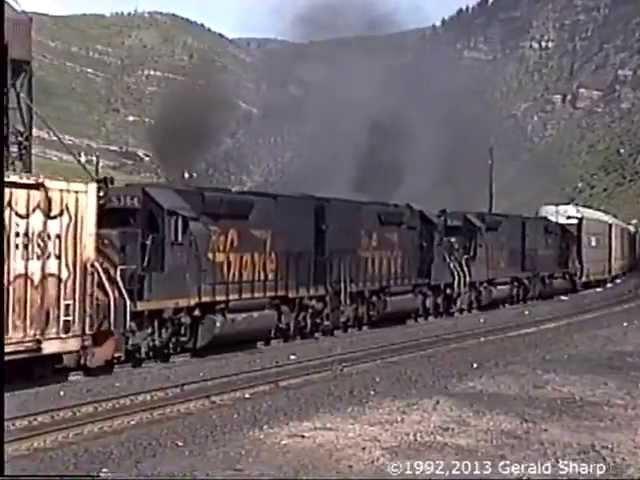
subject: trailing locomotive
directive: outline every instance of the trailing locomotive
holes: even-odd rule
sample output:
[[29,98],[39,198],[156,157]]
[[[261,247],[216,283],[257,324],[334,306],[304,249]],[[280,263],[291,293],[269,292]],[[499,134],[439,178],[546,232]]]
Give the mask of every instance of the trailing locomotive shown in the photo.
[[[435,276],[436,282],[453,286],[452,298],[456,300],[455,309],[460,312],[506,303],[515,303],[543,297],[562,291],[575,288],[577,271],[575,237],[571,232],[544,218],[501,214],[453,212],[442,214],[444,247],[437,255],[449,259],[446,272]],[[451,272],[452,280],[447,279],[447,272]]]

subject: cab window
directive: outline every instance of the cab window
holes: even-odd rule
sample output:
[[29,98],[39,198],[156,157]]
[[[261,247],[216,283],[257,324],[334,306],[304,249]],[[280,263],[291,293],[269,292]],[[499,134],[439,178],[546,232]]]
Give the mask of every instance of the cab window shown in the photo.
[[182,245],[184,242],[184,238],[187,232],[188,224],[188,220],[183,216],[176,214],[172,214],[169,218],[169,226],[171,242],[173,244]]

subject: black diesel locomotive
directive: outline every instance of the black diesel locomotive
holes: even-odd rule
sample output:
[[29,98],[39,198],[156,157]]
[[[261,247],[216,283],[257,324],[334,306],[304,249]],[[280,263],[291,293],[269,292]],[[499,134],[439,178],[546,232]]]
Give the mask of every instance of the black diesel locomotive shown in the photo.
[[361,328],[396,319],[436,317],[534,299],[578,288],[581,269],[579,251],[580,238],[571,229],[542,217],[443,211],[433,215],[408,205],[295,195],[137,184],[110,189],[99,210],[99,258],[113,288],[115,315],[115,334],[121,339],[119,351],[136,365],[148,359],[166,360],[174,353],[186,351],[197,352],[209,346],[247,341],[289,340]]

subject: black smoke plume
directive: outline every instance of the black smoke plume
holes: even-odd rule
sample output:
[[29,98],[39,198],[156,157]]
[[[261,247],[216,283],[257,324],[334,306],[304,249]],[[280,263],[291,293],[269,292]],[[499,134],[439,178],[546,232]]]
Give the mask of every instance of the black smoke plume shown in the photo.
[[375,0],[312,0],[305,3],[305,8],[295,11],[288,29],[290,37],[297,40],[317,40],[368,34],[382,34],[400,30],[407,25],[395,7],[394,2],[386,2]]
[[219,148],[238,117],[239,109],[224,73],[215,71],[213,67],[206,65],[197,65],[190,76],[168,90],[161,99],[153,123],[149,131],[149,138],[154,155],[168,177],[173,180],[182,180],[184,172],[192,172],[204,156]]
[[[388,35],[333,39],[272,49],[264,52],[261,77],[269,83],[269,100],[265,104],[263,118],[274,124],[280,122],[292,125],[299,140],[296,150],[296,159],[277,186],[279,190],[330,195],[367,197],[380,200],[411,201],[428,208],[485,209],[487,204],[488,178],[488,148],[494,136],[496,145],[498,208],[511,207],[500,195],[501,188],[509,188],[513,198],[521,200],[533,195],[540,197],[541,186],[551,170],[542,176],[543,166],[526,161],[521,132],[516,126],[505,127],[504,117],[489,94],[495,90],[496,64],[488,61],[462,60],[454,37],[423,29]],[[405,28],[410,20],[375,1],[329,0],[313,4],[295,16],[289,30],[304,39],[345,35],[372,34]],[[293,88],[304,93],[293,96],[287,92]],[[330,19],[340,19],[336,25]]]
[[405,165],[402,158],[398,158],[399,146],[411,141],[409,134],[411,130],[406,126],[406,120],[397,116],[391,116],[387,118],[373,118],[367,127],[365,134],[363,151],[356,155],[356,169],[352,181],[352,185],[355,192],[362,195],[377,195],[386,199],[391,198],[402,185],[405,174]]

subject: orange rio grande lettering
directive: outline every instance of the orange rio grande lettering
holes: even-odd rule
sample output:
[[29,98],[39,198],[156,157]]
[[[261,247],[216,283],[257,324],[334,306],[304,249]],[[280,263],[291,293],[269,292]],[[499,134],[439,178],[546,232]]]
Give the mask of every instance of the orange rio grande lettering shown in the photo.
[[239,232],[234,228],[230,228],[226,233],[213,231],[208,256],[219,268],[224,280],[230,282],[245,282],[271,280],[275,278],[277,266],[277,257],[275,252],[271,250],[271,231],[267,234],[264,251],[240,252],[234,251],[239,245]]
[[372,233],[370,238],[362,231],[361,242],[361,247],[358,253],[365,261],[367,275],[375,276],[386,275],[393,277],[400,275],[402,271],[403,257],[401,249],[387,250],[377,250],[378,242],[378,234],[375,232]]

